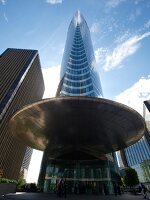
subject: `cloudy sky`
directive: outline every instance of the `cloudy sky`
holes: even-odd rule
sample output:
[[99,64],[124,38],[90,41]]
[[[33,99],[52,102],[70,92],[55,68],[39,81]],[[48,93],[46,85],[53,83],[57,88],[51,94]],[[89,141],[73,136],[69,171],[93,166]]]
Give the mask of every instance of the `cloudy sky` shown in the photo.
[[[104,97],[110,99],[118,101],[128,105],[135,109],[142,114],[142,104],[143,100],[150,99],[150,14],[150,0],[24,0],[0,0],[0,54],[7,48],[16,48],[37,49],[39,52],[46,90],[45,91],[44,98],[54,96],[59,80],[59,74],[68,26],[76,10],[79,9],[87,22],[90,30],[97,63],[97,66],[100,76]],[[37,154],[32,160],[35,167],[35,162],[41,160],[41,154]],[[31,170],[29,181],[36,181],[35,172]],[[40,164],[36,164],[36,166],[40,166]],[[37,178],[38,171],[36,175]]]

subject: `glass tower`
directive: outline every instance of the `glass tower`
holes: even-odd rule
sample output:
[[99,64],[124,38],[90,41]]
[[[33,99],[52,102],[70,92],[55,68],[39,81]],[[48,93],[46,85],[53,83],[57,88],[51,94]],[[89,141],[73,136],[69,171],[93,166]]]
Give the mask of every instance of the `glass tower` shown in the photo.
[[141,139],[136,143],[124,149],[124,151],[125,153],[128,166],[132,167],[133,166],[138,164],[142,162],[150,159],[150,148],[144,135]]
[[[84,193],[107,194],[113,194],[113,185],[116,181],[116,175],[117,169],[114,163],[114,159],[111,154],[105,155],[99,155],[98,158],[85,153],[78,155],[74,152],[69,156],[62,158],[56,159],[52,159],[48,158],[48,154],[45,150],[43,157],[39,179],[39,187],[41,187],[44,192],[54,191],[55,188],[60,177],[64,177],[67,181],[67,189],[69,193]],[[90,35],[90,32],[86,22],[81,14],[77,11],[70,24],[68,31],[66,44],[62,61],[61,67],[60,78],[60,82],[57,91],[56,96],[80,96],[99,97],[103,97],[101,85],[98,73],[96,69],[96,65],[95,58]]]
[[80,13],[81,12],[77,11],[70,24],[68,31],[66,44],[63,57],[61,68],[60,78],[61,80],[58,88],[57,95],[58,96],[85,96],[98,97],[102,97],[102,91],[99,77],[98,73],[96,69],[96,65],[94,53],[91,40],[90,33],[89,29],[86,22],[83,17]]
[[122,159],[125,167],[126,166],[131,167],[135,169],[137,172],[139,177],[139,181],[141,182],[145,182],[145,183],[150,181],[150,134],[149,132],[150,128],[149,123],[150,125],[150,114],[148,110],[150,109],[149,104],[150,106],[149,101],[145,101],[143,105],[143,116],[146,122],[147,128],[143,137],[136,143],[122,150]]

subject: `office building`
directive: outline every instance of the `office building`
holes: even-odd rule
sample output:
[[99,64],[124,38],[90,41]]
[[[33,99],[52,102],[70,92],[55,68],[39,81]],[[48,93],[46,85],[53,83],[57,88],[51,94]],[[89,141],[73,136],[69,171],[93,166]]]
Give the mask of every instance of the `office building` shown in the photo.
[[57,95],[60,96],[82,96],[101,97],[103,96],[99,76],[97,71],[96,66],[95,58],[92,44],[90,34],[90,32],[86,22],[83,17],[78,11],[72,20],[69,27],[67,37],[66,44],[62,61],[61,67],[60,80],[60,84],[58,88]]
[[[28,104],[41,99],[44,91],[44,85],[40,62],[39,58],[38,51],[34,50],[14,49],[8,48],[5,52],[1,54],[0,59],[0,117],[0,161],[0,165],[1,177],[13,179],[18,179],[24,157],[26,152],[27,146],[22,144],[10,135],[8,129],[8,123],[10,118],[15,111]],[[29,161],[27,158],[26,162],[28,163]],[[30,159],[30,155],[28,158]]]
[[127,162],[127,165],[130,166],[130,167],[142,162],[146,160],[150,159],[150,148],[144,135],[141,140],[140,140],[136,143],[124,149],[125,154]]
[[19,177],[25,179],[27,178],[27,174],[30,162],[33,151],[33,149],[29,147],[27,147],[26,150],[24,158],[22,164]]
[[[60,84],[59,84],[56,96],[80,96],[99,97],[103,96],[100,80],[96,67],[96,63],[89,29],[86,22],[81,14],[77,11],[70,24],[68,31],[66,43],[61,66],[60,79]],[[41,172],[39,180],[40,183],[43,175],[47,180],[45,181],[44,190],[45,192],[52,191],[56,184],[56,179],[49,179],[51,172],[52,176],[56,176],[57,178],[63,176],[69,180],[68,185],[68,189],[70,193],[76,182],[76,184],[83,184],[79,187],[88,187],[91,194],[93,186],[95,189],[95,193],[103,193],[103,184],[99,184],[95,182],[95,186],[93,182],[95,178],[99,179],[107,178],[105,179],[111,180],[111,176],[108,167],[108,161],[111,166],[111,168],[114,173],[117,168],[114,163],[114,157],[109,153],[108,158],[104,156],[102,161],[96,160],[92,161],[93,157],[85,154],[80,156],[84,159],[79,161],[75,160],[71,161],[65,160],[60,161],[58,160],[47,160],[47,156],[46,152],[44,153]],[[112,187],[111,182],[106,181],[107,186],[105,186],[111,193]],[[45,162],[49,162],[48,163],[45,170]],[[87,191],[79,191],[82,192],[89,192]],[[74,156],[75,157],[81,157],[79,156]],[[65,164],[67,166],[64,168]],[[86,161],[83,160],[86,159]],[[77,181],[74,180],[77,179]]]
[[[112,152],[119,150],[136,142],[143,136],[145,129],[145,123],[142,117],[134,110],[122,104],[106,99],[102,98],[102,91],[97,69],[96,71],[95,60],[89,29],[86,22],[78,10],[71,22],[68,30],[67,39],[61,66],[60,81],[55,98],[45,99],[34,103],[21,109],[12,116],[9,122],[11,134],[26,143],[31,147],[44,151],[44,153],[39,178],[39,187],[45,192],[53,192],[57,187],[58,180],[63,176],[67,181],[67,193],[110,194],[114,194],[114,185],[118,180],[118,172]],[[20,126],[20,131],[17,130]]]
[[[76,183],[80,188],[81,192],[92,193],[92,192],[104,194],[105,193],[113,193],[113,184],[116,180],[117,168],[114,154],[101,155],[99,159],[95,159],[94,157],[89,154],[78,152],[74,153],[72,152],[69,156],[67,152],[65,156],[61,157],[61,160],[57,159],[48,159],[48,155],[46,151],[45,152],[43,158],[40,176],[39,179],[39,186],[42,187],[45,192],[53,191],[56,184],[56,178],[63,176],[69,180],[68,185],[68,191],[71,192]],[[61,66],[60,79],[60,83],[57,91],[56,96],[76,96],[99,97],[103,97],[102,89],[99,76],[97,71],[94,53],[90,35],[90,32],[86,22],[78,10],[71,22],[68,30],[66,43],[65,47]],[[69,157],[71,156],[73,160]]]
[[150,147],[150,100],[146,100],[148,101],[144,101],[143,108],[143,116],[145,119],[147,127],[147,132],[146,130],[145,136],[146,140]]
[[145,101],[143,105],[143,116],[146,122],[146,124],[147,128],[146,128],[144,136],[136,143],[128,147],[121,151],[122,160],[124,164],[125,167],[130,167],[134,168],[137,172],[139,177],[140,182],[146,182],[150,181],[150,134],[149,132],[150,128],[149,123],[150,125],[150,114],[148,110],[149,108],[149,101]]

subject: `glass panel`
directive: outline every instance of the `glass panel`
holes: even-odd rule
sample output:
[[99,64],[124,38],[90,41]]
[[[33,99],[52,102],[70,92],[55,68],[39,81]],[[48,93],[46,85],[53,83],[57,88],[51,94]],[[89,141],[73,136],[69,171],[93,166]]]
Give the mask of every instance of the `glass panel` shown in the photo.
[[87,160],[83,161],[83,160],[79,161],[75,160],[67,161],[69,160],[49,160],[48,163],[47,167],[45,180],[44,189],[45,192],[51,192],[56,190],[56,186],[59,179],[62,177],[67,180],[67,192],[70,193],[76,193],[105,194],[113,194],[113,181],[115,181],[113,177],[113,172],[114,174],[116,170],[113,163],[109,162],[107,161],[109,160]]

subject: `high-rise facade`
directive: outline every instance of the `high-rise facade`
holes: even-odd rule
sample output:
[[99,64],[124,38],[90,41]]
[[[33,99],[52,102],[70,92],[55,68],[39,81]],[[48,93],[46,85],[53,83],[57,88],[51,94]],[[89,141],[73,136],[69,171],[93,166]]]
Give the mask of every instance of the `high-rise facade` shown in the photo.
[[[15,111],[19,109],[23,106],[33,102],[41,99],[44,91],[44,84],[38,52],[37,50],[13,49],[9,48],[0,56],[0,144],[0,166],[1,176],[7,178],[14,179],[18,179],[20,171],[22,164],[25,165],[23,162],[27,147],[15,139],[9,134],[8,127],[8,123],[10,118]],[[27,166],[29,162],[30,156],[25,156],[29,158],[26,161]]]
[[68,31],[67,37],[66,44],[62,61],[61,68],[60,78],[60,82],[57,93],[58,96],[82,96],[101,97],[103,96],[99,76],[95,65],[96,65],[94,53],[90,35],[90,32],[86,22],[83,17],[80,13],[81,12],[77,11],[70,24]]
[[141,140],[140,140],[136,143],[124,149],[125,154],[127,162],[127,165],[131,167],[132,166],[136,165],[146,160],[149,160],[150,158],[150,148],[144,135]]
[[[121,151],[122,160],[124,164],[124,166],[133,168],[137,171],[139,178],[140,182],[148,182],[150,181],[150,131],[150,125],[149,127],[150,121],[150,114],[148,110],[147,110],[149,107],[149,101],[145,101],[145,106],[143,103],[143,116],[146,122],[147,128],[145,132],[145,135],[136,143],[128,147]],[[147,167],[148,165],[149,167]]]
[[27,174],[30,162],[33,151],[33,149],[29,147],[27,147],[26,150],[24,158],[22,164],[19,177],[22,178],[26,179],[27,178]]
[[[77,187],[77,193],[90,193],[109,194],[113,193],[113,181],[116,182],[116,176],[117,168],[115,164],[115,159],[112,154],[102,155],[99,154],[99,159],[94,157],[89,154],[81,152],[77,154],[72,152],[71,157],[67,156],[60,159],[49,159],[48,155],[46,150],[43,157],[39,179],[39,186],[46,192],[53,191],[56,186],[56,182],[58,178],[62,176],[68,180],[68,192],[75,192],[75,187]],[[86,22],[81,14],[77,11],[71,22],[68,30],[67,39],[61,66],[60,78],[60,82],[57,91],[56,96],[77,96],[102,97],[103,95],[100,81],[96,66],[94,53],[90,36],[90,32]]]

